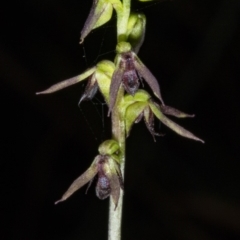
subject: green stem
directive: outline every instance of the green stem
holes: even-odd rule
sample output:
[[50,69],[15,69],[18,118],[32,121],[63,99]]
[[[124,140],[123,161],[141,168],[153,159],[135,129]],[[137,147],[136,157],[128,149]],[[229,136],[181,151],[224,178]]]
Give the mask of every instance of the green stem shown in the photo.
[[[122,86],[119,90],[118,95],[115,106],[113,109],[112,114],[112,131],[113,139],[117,141],[120,147],[120,151],[121,171],[124,178],[125,158],[125,123],[121,111],[119,111],[119,106],[124,94],[124,90]],[[115,210],[115,205],[111,197],[110,199],[109,218],[108,239],[109,240],[120,240],[121,238],[121,226],[122,218],[123,196],[123,191],[121,190],[117,208]]]
[[[119,106],[124,95],[124,91],[123,87],[120,87],[118,93],[117,99],[111,115],[112,121],[112,135],[113,139],[119,143],[120,149],[121,171],[124,179],[125,159],[125,138],[126,140],[125,131],[125,125],[124,118]],[[108,240],[121,240],[121,226],[122,218],[123,196],[123,191],[121,190],[117,208],[115,210],[115,204],[110,196],[109,217],[108,236]],[[126,41],[127,37],[126,32],[127,34],[127,28],[129,16],[130,14],[131,0],[122,0],[122,9],[117,11],[117,39],[118,43],[124,41]]]

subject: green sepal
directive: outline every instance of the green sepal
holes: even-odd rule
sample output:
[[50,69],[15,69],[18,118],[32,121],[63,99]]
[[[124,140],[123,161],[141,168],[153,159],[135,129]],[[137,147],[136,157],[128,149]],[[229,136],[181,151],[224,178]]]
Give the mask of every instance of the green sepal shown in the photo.
[[38,95],[41,94],[47,94],[55,92],[64,88],[68,87],[72,85],[80,82],[84,80],[90,76],[95,72],[96,68],[97,67],[93,67],[87,70],[83,73],[77,76],[63,81],[53,85],[49,88],[43,91],[35,93]]
[[107,140],[100,144],[100,145],[98,149],[98,150],[101,155],[108,155],[110,156],[115,153],[119,150],[119,145],[115,140],[109,139],[111,140]]
[[143,113],[144,109],[148,106],[148,102],[136,102],[127,107],[125,114],[125,124],[126,136],[128,137],[133,124],[134,124],[137,118]]
[[104,97],[106,102],[109,103],[109,95],[111,80],[115,67],[114,63],[110,61],[105,60],[100,62],[97,65],[97,69],[95,73],[95,76],[97,80],[99,89]]
[[122,82],[122,78],[124,73],[123,69],[120,67],[121,59],[121,54],[117,54],[114,60],[115,66],[116,66],[111,81],[109,93],[109,107],[108,116],[109,116],[115,104],[117,98],[119,87],[120,87]]
[[123,42],[119,42],[116,47],[116,52],[119,54],[131,51],[132,47],[130,43],[128,42],[127,42],[121,41]]
[[96,23],[95,24],[93,28],[94,29],[101,26],[110,20],[112,15],[113,9],[113,7],[111,3],[107,3],[105,4],[101,7],[105,9],[101,11],[103,11],[103,12],[100,16]]
[[145,35],[146,23],[146,18],[144,14],[136,13],[132,13],[129,18],[128,22],[127,31],[127,41],[131,44],[132,48],[132,50],[137,54],[144,40]]
[[136,70],[141,77],[144,78],[147,83],[153,92],[156,97],[160,100],[163,105],[165,105],[161,95],[160,88],[159,84],[157,80],[153,74],[151,72],[143,63],[135,53],[133,53],[135,60],[136,60],[134,65]]
[[68,198],[75,192],[83,186],[94,178],[94,177],[98,172],[98,166],[97,164],[98,162],[101,158],[101,156],[96,156],[93,162],[89,168],[79,177],[75,180],[74,181],[63,195],[61,199],[55,202],[56,205],[58,203],[64,201]]
[[134,96],[129,94],[126,94],[123,99],[121,103],[121,106],[120,107],[122,112],[125,113],[127,107],[135,102],[144,102],[148,101],[151,97],[149,93],[142,89],[139,89],[135,94]]
[[149,105],[152,111],[157,118],[165,125],[174,131],[178,134],[184,137],[192,139],[203,143],[205,142],[201,139],[197,137],[193,134],[187,130],[175,123],[164,115],[161,111],[159,106],[151,101],[149,101]]
[[195,116],[194,114],[188,114],[178,110],[172,107],[164,105],[161,105],[160,108],[162,112],[163,113],[167,115],[169,115],[179,118],[184,118],[191,117],[191,118]]
[[103,166],[103,170],[105,175],[106,175],[110,182],[110,186],[111,192],[110,196],[111,196],[113,201],[115,205],[115,210],[117,206],[120,194],[120,189],[122,188],[123,190],[123,182],[122,178],[121,171],[118,164],[111,158],[108,158],[108,160]]
[[104,0],[94,0],[93,3],[93,4],[87,19],[81,32],[80,44],[81,43],[82,43],[86,37],[93,29],[98,27],[104,24],[109,21],[112,15],[113,7],[111,2]]
[[111,158],[119,164],[121,164],[122,163],[120,158],[119,155],[115,154],[113,154],[112,153]]

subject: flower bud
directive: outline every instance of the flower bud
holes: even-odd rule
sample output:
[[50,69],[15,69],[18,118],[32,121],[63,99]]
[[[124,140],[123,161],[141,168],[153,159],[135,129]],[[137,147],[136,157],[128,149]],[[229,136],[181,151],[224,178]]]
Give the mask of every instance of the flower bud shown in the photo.
[[127,40],[132,46],[132,50],[137,54],[144,40],[145,34],[146,22],[146,18],[144,14],[136,13],[132,13],[129,18],[127,29]]
[[[70,197],[74,193],[83,186],[89,182],[90,185],[93,179],[97,174],[98,178],[96,188],[96,194],[99,199],[104,199],[111,196],[115,205],[115,209],[117,207],[120,194],[120,189],[124,190],[123,189],[123,180],[121,172],[119,165],[111,156],[107,155],[103,155],[99,154],[101,155],[96,156],[93,162],[89,168],[80,176],[74,181],[63,195],[61,199],[55,202],[55,204],[64,201]],[[115,152],[117,143],[113,140],[108,140],[103,143],[100,147],[101,151],[105,152],[105,150],[110,153]]]
[[98,150],[101,155],[111,155],[115,153],[119,150],[119,146],[117,142],[115,140],[109,139],[111,140],[107,140],[102,143],[99,147]]

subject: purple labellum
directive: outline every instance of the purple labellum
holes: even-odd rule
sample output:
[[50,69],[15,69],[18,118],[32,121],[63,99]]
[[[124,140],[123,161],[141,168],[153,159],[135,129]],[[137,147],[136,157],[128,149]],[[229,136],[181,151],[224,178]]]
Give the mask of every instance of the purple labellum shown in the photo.
[[104,157],[102,157],[98,164],[98,179],[96,187],[96,194],[98,198],[102,200],[110,196],[111,192],[110,182],[109,178],[105,175],[103,168],[105,161]]
[[96,194],[99,199],[104,199],[108,197],[109,197],[110,193],[111,193],[110,182],[108,178],[103,174],[102,173],[100,174],[99,172],[98,177],[98,179],[96,187]]
[[128,54],[123,54],[122,58],[122,62],[121,66],[125,69],[124,70],[122,81],[124,88],[129,94],[134,95],[137,90],[138,90],[139,86],[139,79],[135,69],[134,62],[134,60],[131,55],[127,53]]
[[98,89],[98,85],[96,80],[94,76],[92,76],[88,81],[87,85],[85,89],[84,93],[79,101],[78,105],[80,105],[82,101],[87,101],[92,99],[95,95]]

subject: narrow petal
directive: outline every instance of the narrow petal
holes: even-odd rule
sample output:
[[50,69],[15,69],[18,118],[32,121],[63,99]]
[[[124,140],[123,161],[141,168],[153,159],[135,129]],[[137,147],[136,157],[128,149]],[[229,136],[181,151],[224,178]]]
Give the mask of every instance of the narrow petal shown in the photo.
[[81,81],[85,79],[94,73],[94,72],[96,68],[94,67],[89,69],[83,73],[77,76],[63,81],[59,83],[55,84],[49,88],[41,92],[38,92],[36,93],[37,95],[42,94],[47,94],[55,92],[64,88],[68,87]]
[[[113,74],[113,75],[110,87],[109,100],[109,110],[108,115],[110,115],[110,113],[112,110],[115,104],[118,93],[119,88],[121,84],[124,72],[124,70],[120,65],[121,59],[119,59],[117,64],[116,69]],[[119,58],[121,58],[120,56]]]
[[150,107],[146,107],[144,110],[144,118],[146,126],[151,134],[155,142],[156,142],[155,136],[164,136],[164,134],[162,134],[155,132],[154,127],[154,116],[152,110],[151,111]]
[[195,116],[194,114],[188,114],[180,111],[172,107],[164,105],[162,105],[161,107],[160,105],[161,112],[167,115],[176,116],[174,117],[182,118],[191,117],[191,118]]
[[111,196],[115,205],[115,209],[116,209],[118,204],[120,193],[120,188],[121,188],[118,175],[113,175],[110,180],[111,194]]
[[64,194],[61,199],[55,202],[55,204],[59,204],[57,203],[64,201],[68,198],[76,191],[86,184],[88,182],[92,180],[97,173],[98,171],[98,167],[96,163],[98,157],[96,157],[92,165],[79,177],[72,183],[68,189]]
[[136,60],[134,61],[135,67],[139,75],[144,78],[147,83],[150,87],[155,95],[161,102],[164,106],[164,102],[161,95],[160,90],[159,84],[157,80],[149,70],[141,61],[137,56],[138,55],[134,54]]
[[117,162],[116,164],[110,157],[107,165],[106,163],[104,166],[104,172],[110,181],[111,194],[110,194],[112,198],[115,205],[115,210],[117,206],[120,194],[120,190],[121,186],[120,182],[122,179],[120,181],[119,177],[119,174],[117,170],[121,171],[120,170],[117,166]]
[[112,77],[115,67],[114,63],[110,61],[104,60],[97,64],[97,69],[95,73],[96,78],[98,83],[98,86],[100,91],[104,97],[107,104],[109,104],[109,95],[110,85]]
[[201,139],[197,137],[193,134],[187,130],[175,123],[171,120],[169,119],[160,111],[159,106],[158,106],[152,102],[150,102],[149,105],[155,116],[164,124],[174,131],[178,134],[184,137],[192,139],[203,143],[205,142]]
[[95,95],[98,89],[98,85],[95,77],[95,73],[91,78],[91,79],[88,80],[88,83],[84,92],[84,93],[81,98],[78,104],[79,106],[82,101],[84,101],[91,100]]

